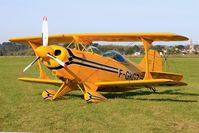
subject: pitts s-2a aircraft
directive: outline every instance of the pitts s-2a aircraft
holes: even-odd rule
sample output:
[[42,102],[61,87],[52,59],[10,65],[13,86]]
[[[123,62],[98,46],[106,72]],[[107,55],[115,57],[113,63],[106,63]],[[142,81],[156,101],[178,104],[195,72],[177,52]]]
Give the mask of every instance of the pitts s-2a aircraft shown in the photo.
[[[163,72],[161,57],[157,51],[150,49],[153,42],[158,41],[185,41],[189,39],[183,36],[169,33],[128,33],[116,34],[118,33],[110,34],[107,33],[103,34],[65,34],[48,36],[48,28],[47,17],[43,17],[43,21],[42,36],[33,37],[17,38],[10,39],[11,42],[30,45],[34,51],[37,58],[22,71],[25,71],[38,61],[38,64],[40,72],[40,78],[19,78],[19,80],[29,82],[50,84],[60,86],[60,87],[57,91],[53,90],[45,90],[42,94],[43,98],[46,99],[54,100],[58,98],[62,98],[65,94],[73,90],[80,89],[84,95],[84,99],[88,102],[98,102],[106,100],[106,98],[98,92],[100,91],[114,92],[117,91],[126,91],[145,87],[155,91],[155,86],[177,86],[188,85],[182,81],[184,75],[172,73]],[[109,50],[102,55],[96,53],[91,46],[89,51],[87,49],[92,43],[97,41],[114,42],[143,42],[145,53],[143,60],[138,64],[134,63],[123,57],[120,53],[113,50]],[[43,69],[42,63],[59,79],[49,79],[49,78]],[[65,47],[56,45],[54,44],[69,44]]]

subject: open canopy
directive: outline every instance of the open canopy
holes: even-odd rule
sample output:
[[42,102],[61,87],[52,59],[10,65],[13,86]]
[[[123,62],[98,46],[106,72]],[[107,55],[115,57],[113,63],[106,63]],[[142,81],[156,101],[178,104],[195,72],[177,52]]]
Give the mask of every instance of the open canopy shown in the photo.
[[[143,38],[144,39],[152,41],[185,41],[189,39],[187,37],[171,33],[163,33],[156,32],[152,33],[94,33],[88,34],[90,33],[84,34],[65,34],[53,35],[49,36],[49,45],[55,44],[66,43],[70,43],[75,40],[76,41],[80,42],[84,42],[85,44],[89,44],[94,41],[100,41],[119,42],[141,42]],[[42,37],[40,36],[31,36],[33,37],[15,38],[10,39],[11,43],[12,42],[23,44],[29,44],[29,42],[39,45],[42,45]]]

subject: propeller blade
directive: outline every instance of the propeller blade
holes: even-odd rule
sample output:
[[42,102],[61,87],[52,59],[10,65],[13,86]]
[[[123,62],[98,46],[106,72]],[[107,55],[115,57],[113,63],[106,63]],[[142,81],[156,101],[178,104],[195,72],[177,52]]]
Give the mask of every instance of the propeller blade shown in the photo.
[[42,32],[42,36],[43,46],[47,46],[48,44],[48,23],[47,18],[45,15],[43,18]]
[[50,54],[47,54],[47,56],[53,59],[59,64],[64,67],[66,67],[66,64],[62,61]]
[[39,57],[38,57],[32,61],[26,68],[24,68],[23,72],[24,72],[28,69],[39,59],[41,58]]

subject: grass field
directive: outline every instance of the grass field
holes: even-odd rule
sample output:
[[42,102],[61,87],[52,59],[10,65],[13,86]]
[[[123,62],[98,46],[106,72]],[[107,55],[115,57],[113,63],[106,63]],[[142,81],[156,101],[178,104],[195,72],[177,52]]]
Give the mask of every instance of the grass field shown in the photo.
[[[159,88],[157,93],[155,94],[149,90],[144,89],[122,93],[103,93],[103,95],[110,99],[105,102],[97,104],[87,104],[82,98],[80,91],[75,91],[67,95],[64,100],[50,101],[44,101],[41,96],[41,92],[46,89],[57,88],[53,86],[27,83],[16,80],[18,79],[16,78],[25,76],[36,77],[38,76],[36,65],[23,75],[20,73],[27,64],[33,60],[33,57],[0,57],[0,118],[0,131],[21,131],[44,132],[104,132],[102,133],[111,132],[142,132],[142,133],[183,132],[187,133],[194,132],[199,132],[199,58],[170,58],[169,63],[170,69],[176,72],[183,73],[185,77],[185,81],[190,85],[183,87]],[[141,59],[135,59],[135,61],[139,61]]]

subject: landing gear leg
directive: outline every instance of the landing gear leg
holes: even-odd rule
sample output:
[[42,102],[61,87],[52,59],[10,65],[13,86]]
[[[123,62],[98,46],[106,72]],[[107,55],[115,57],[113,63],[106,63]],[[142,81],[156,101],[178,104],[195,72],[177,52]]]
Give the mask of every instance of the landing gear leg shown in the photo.
[[84,86],[85,87],[84,90],[82,89],[80,85],[78,85],[79,90],[80,89],[84,96],[84,100],[88,103],[96,103],[101,102],[106,100],[106,98],[99,93],[95,91],[89,89]]

